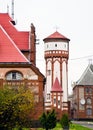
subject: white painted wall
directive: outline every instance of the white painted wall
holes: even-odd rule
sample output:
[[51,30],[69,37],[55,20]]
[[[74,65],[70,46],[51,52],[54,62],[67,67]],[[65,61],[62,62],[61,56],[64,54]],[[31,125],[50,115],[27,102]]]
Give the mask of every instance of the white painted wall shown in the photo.
[[[52,60],[52,57],[47,59],[49,62],[47,64],[46,77],[47,78],[46,83],[46,95],[50,93],[51,92],[52,82],[52,77],[53,79],[53,84],[57,76],[60,83],[60,75],[61,77],[60,72],[60,62],[58,62],[58,61],[60,57],[59,57],[57,61],[57,58],[53,58],[54,65],[53,68],[54,66],[53,74],[53,78],[52,75],[52,68],[53,70],[52,66],[52,62],[51,64]],[[67,82],[68,78],[66,64],[66,63],[67,62],[63,61],[62,67],[61,71],[62,70],[61,74],[62,72],[62,83],[63,95],[62,100],[65,102],[67,102],[68,90],[67,86],[68,84],[68,80]],[[44,45],[45,49],[45,52],[50,51],[50,52],[54,50],[63,50],[68,51],[68,43],[64,41],[59,42],[59,41],[57,42],[48,42],[44,44],[45,46]],[[51,74],[49,75],[47,72],[49,70],[51,70]]]
[[62,70],[62,81],[63,95],[63,101],[66,102],[67,102],[68,92],[67,93],[68,89],[67,86],[68,82],[67,84],[68,80],[67,82],[67,76],[66,63],[67,62],[63,61],[62,68],[63,72]]
[[68,43],[66,42],[48,42],[46,43],[45,44],[45,51],[52,50],[66,50],[67,52],[68,48]]
[[56,60],[54,63],[54,79],[53,83],[54,83],[56,78],[57,76],[60,83],[60,63]]
[[[52,82],[52,69],[51,58],[49,60],[51,61],[48,61],[47,65],[47,67],[46,78],[47,76],[46,81],[46,95],[49,94],[50,94]],[[47,72],[50,71],[50,74]]]

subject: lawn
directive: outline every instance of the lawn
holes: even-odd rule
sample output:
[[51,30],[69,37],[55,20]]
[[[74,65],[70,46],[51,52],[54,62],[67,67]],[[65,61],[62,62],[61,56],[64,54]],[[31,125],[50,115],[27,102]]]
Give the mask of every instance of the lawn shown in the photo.
[[[70,130],[92,130],[90,129],[77,124],[71,124],[70,126]],[[62,130],[61,126],[58,122],[57,125],[54,129],[51,130]],[[41,128],[38,128],[40,129],[36,129],[39,130],[45,130]]]
[[70,129],[71,130],[92,130],[90,129],[85,127],[77,124],[71,124]]
[[[77,124],[71,124],[70,126],[70,130],[92,130],[90,129]],[[58,122],[56,126],[54,129],[51,130],[62,130],[61,126]],[[46,130],[42,128],[36,128],[38,129],[33,129],[36,130]],[[29,129],[26,128],[22,129],[25,130],[31,130],[28,128]],[[19,130],[16,128],[14,129],[12,130]]]

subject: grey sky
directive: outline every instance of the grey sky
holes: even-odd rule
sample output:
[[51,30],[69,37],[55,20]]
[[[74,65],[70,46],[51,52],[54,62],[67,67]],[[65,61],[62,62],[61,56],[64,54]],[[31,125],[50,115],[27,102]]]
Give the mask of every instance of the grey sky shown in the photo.
[[[45,73],[44,71],[45,69],[43,56],[44,54],[44,44],[42,40],[43,39],[47,36],[56,31],[56,27],[58,27],[58,31],[70,39],[70,46],[69,67],[69,71],[68,69],[69,75],[69,88],[71,86],[71,82],[74,81],[78,80],[88,64],[88,59],[93,59],[93,10],[93,0],[14,0],[14,9],[15,19],[17,23],[16,27],[20,30],[30,30],[30,24],[32,23],[35,25],[37,38],[41,39],[40,40],[39,43],[40,43],[37,47],[37,56],[38,54],[37,61],[37,66],[40,68],[41,72]],[[9,12],[11,16],[11,1],[13,0],[0,0],[0,12],[7,12],[7,4],[9,7]],[[42,63],[43,67],[41,65]]]

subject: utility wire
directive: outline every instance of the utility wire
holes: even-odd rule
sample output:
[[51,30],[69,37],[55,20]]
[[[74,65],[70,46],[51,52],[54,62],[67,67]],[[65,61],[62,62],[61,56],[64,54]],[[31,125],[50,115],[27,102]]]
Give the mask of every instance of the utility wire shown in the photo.
[[[76,60],[85,59],[91,57],[93,57],[93,55],[87,55],[89,56],[80,57],[69,59],[70,60]],[[37,61],[43,61],[45,59],[37,59]]]
[[87,56],[81,57],[70,59],[68,60],[76,60],[85,59],[91,57],[93,57],[93,55],[89,55]]

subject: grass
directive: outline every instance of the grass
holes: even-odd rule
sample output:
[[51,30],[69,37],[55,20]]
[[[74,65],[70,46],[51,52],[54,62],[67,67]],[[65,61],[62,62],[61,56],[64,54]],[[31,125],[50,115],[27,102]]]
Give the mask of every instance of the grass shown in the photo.
[[91,130],[91,129],[77,124],[71,124],[70,129],[71,130]]
[[[70,126],[70,129],[68,130],[92,130],[90,129],[77,124],[73,124],[73,122]],[[56,127],[53,129],[51,130],[62,130],[60,123],[57,123]],[[37,128],[39,129],[35,129],[38,130],[46,130],[42,128]],[[31,130],[29,128],[25,128],[22,130]],[[16,128],[14,129],[12,130],[19,130]]]
[[[70,130],[92,130],[90,129],[77,124],[73,124],[73,122],[70,126]],[[61,126],[58,122],[56,126],[54,129],[51,130],[62,130]],[[45,129],[39,128],[36,130],[43,130]]]

